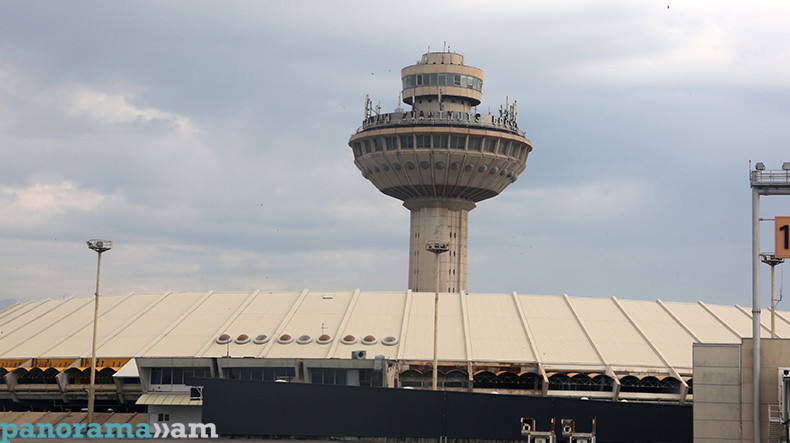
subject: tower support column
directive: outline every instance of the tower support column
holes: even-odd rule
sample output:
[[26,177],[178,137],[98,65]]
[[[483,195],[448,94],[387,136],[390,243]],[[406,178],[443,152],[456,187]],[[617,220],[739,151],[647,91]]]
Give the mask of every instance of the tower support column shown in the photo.
[[435,256],[424,248],[428,241],[448,241],[450,247],[447,254],[441,254],[438,268],[439,286],[441,292],[455,292],[466,291],[467,257],[468,213],[476,206],[474,202],[462,199],[442,198],[420,198],[407,200],[403,204],[411,213],[409,260],[409,289],[416,291],[433,291],[436,284],[437,268],[434,264]]

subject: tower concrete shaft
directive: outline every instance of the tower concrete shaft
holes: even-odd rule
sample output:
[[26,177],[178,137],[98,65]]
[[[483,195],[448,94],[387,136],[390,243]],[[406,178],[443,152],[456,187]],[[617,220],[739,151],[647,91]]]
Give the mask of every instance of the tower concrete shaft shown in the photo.
[[480,201],[496,196],[525,170],[528,153],[532,150],[531,143],[518,128],[516,120],[516,102],[500,107],[498,115],[482,114],[475,109],[482,99],[483,73],[479,68],[464,65],[463,55],[449,52],[425,53],[417,63],[402,69],[402,101],[412,107],[409,111],[399,108],[387,114],[372,109],[370,100],[366,101],[364,123],[349,140],[357,167],[382,193],[401,200],[411,212],[409,276],[409,289],[416,291],[433,291],[436,279],[435,257],[425,250],[426,243],[432,241],[449,242],[449,252],[440,256],[439,285],[441,291],[455,292],[466,290],[468,213]]
[[439,255],[440,292],[466,291],[468,212],[476,206],[473,202],[461,199],[425,198],[405,201],[403,205],[411,211],[409,272],[408,287],[414,291],[434,291],[435,275],[434,254],[426,250],[425,243],[437,239],[449,242],[449,249],[446,254]]

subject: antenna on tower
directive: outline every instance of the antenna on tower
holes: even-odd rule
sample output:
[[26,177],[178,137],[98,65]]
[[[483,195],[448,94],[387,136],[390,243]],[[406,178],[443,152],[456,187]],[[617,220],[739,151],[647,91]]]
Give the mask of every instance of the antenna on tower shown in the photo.
[[364,111],[364,118],[366,121],[369,116],[370,118],[371,112],[371,101],[369,97],[370,96],[366,94],[365,100]]
[[403,112],[403,108],[401,107],[402,99],[402,92],[399,92],[397,101],[396,103],[395,112]]

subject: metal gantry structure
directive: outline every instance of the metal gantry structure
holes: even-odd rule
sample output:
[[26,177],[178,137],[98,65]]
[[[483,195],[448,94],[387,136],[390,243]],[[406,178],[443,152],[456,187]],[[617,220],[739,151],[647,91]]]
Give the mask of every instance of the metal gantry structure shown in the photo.
[[763,162],[758,162],[750,173],[750,184],[752,191],[752,284],[753,360],[753,386],[754,442],[761,442],[760,411],[760,381],[761,373],[760,334],[761,328],[760,315],[761,311],[760,304],[760,285],[759,266],[761,261],[760,246],[760,196],[771,196],[790,195],[790,162],[783,163],[781,170],[767,170]]

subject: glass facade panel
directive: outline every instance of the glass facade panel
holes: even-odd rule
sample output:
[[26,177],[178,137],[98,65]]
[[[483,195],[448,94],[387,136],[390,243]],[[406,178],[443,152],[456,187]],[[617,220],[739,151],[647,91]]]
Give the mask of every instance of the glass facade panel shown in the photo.
[[152,368],[151,370],[151,374],[150,383],[153,384],[161,384],[162,376],[162,368]]
[[519,148],[519,144],[515,143],[512,143],[509,155],[513,157],[517,157],[518,156]]
[[186,384],[186,380],[193,377],[200,378],[211,378],[211,373],[210,368],[206,367],[163,367],[158,368],[151,368],[151,373],[150,384],[168,384],[179,385]]
[[484,147],[485,152],[491,152],[491,153],[495,152],[496,140],[497,139],[486,138],[485,141],[485,149]]
[[385,138],[386,144],[386,149],[389,150],[393,150],[397,149],[397,137],[387,137]]
[[419,148],[430,148],[430,135],[419,135],[419,134],[415,136],[416,140],[416,147]]
[[403,89],[427,85],[450,86],[457,86],[471,88],[481,92],[482,84],[482,80],[478,78],[466,75],[452,74],[447,73],[445,74],[418,74],[405,77],[402,79]]
[[479,137],[470,137],[469,140],[469,144],[468,149],[471,150],[477,151],[481,151],[482,139]]
[[310,368],[311,383],[316,384],[342,385],[346,385],[347,379],[346,369],[328,368]]

